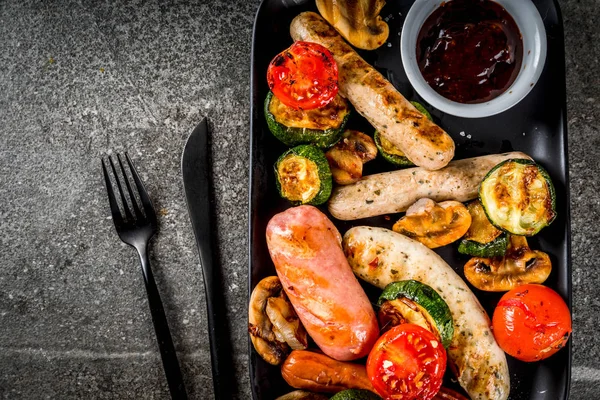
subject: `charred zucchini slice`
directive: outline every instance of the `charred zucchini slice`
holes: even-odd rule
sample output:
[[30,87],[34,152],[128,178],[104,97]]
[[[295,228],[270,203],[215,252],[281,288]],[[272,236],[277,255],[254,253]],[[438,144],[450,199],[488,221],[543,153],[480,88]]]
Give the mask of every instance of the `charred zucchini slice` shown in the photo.
[[389,327],[403,323],[413,323],[431,331],[439,337],[445,348],[449,346],[452,340],[454,333],[453,319],[448,306],[435,290],[429,286],[414,280],[405,280],[391,283],[385,287],[378,300],[380,325]]
[[336,393],[332,398],[331,396],[330,400],[382,400],[382,398],[376,394],[368,390],[362,389],[349,389]]
[[508,238],[506,234],[492,225],[488,219],[482,206],[480,200],[475,200],[466,205],[471,217],[472,221],[469,229],[460,244],[458,248],[459,253],[479,257],[491,257],[502,256],[505,254],[508,244]]
[[420,112],[424,115],[431,121],[433,121],[433,119],[431,115],[423,105],[418,102],[414,101],[410,101],[413,106]]
[[337,142],[341,137],[350,114],[350,108],[346,100],[338,95],[323,108],[308,110],[297,110],[282,103],[273,93],[269,92],[265,100],[264,111],[268,126],[273,135],[286,145],[291,146],[302,144],[313,144],[321,148],[328,148]]
[[388,162],[399,167],[403,168],[414,167],[415,165],[405,156],[403,152],[396,147],[389,141],[385,138],[380,135],[377,130],[374,134],[374,140],[377,148],[384,159]]
[[494,167],[486,176],[481,184],[479,192],[479,199],[490,222],[499,229],[515,235],[526,236],[532,236],[551,223],[556,218],[556,199],[554,187],[548,174],[541,166],[530,160],[522,159],[511,159],[503,162]]
[[302,204],[321,205],[329,199],[332,188],[332,176],[328,162],[322,150],[312,145],[300,145],[289,150],[280,156],[275,165],[276,184],[280,195],[296,205]]
[[459,245],[458,249],[459,253],[472,256],[488,258],[489,257],[500,257],[505,254],[509,242],[507,234],[503,234],[489,243],[481,243],[469,240],[462,240]]
[[[401,150],[396,147],[388,140],[380,135],[377,130],[374,135],[374,140],[377,148],[384,159],[390,163],[402,168],[414,167],[416,165],[410,161]],[[429,120],[433,120],[431,114],[419,103],[415,101],[411,101],[411,103],[417,110],[425,115]]]

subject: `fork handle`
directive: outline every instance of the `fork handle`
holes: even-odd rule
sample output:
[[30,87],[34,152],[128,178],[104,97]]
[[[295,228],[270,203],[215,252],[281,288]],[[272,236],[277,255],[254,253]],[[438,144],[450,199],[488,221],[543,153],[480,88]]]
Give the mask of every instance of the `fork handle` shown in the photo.
[[147,250],[147,245],[137,249],[140,257],[141,265],[153,323],[161,355],[163,365],[172,399],[177,399],[186,400],[187,396],[179,364],[163,306],[157,286],[152,273]]

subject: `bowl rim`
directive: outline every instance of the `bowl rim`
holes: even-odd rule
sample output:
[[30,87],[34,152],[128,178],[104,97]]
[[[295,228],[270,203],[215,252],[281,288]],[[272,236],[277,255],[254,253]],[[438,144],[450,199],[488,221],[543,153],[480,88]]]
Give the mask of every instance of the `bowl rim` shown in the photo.
[[[547,41],[546,32],[542,18],[533,2],[529,0],[515,2],[510,0],[493,0],[505,8],[508,13],[512,16],[521,32],[523,43],[523,60],[520,71],[512,85],[500,95],[493,99],[483,103],[469,104],[456,102],[448,99],[439,94],[426,82],[421,73],[416,60],[416,43],[418,35],[423,24],[433,11],[449,0],[416,0],[406,16],[401,34],[400,47],[402,63],[407,76],[415,91],[428,103],[435,108],[445,113],[466,118],[481,118],[496,115],[511,108],[527,96],[536,84],[543,70],[547,54]],[[531,48],[527,47],[526,43],[532,44]]]

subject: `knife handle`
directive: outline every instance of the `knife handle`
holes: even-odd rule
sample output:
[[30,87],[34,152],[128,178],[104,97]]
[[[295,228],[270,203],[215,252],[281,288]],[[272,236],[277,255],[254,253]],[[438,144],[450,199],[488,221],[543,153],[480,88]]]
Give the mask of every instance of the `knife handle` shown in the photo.
[[215,208],[212,203],[213,195],[211,173],[210,150],[208,140],[208,125],[205,117],[191,134],[185,146],[182,158],[182,169],[187,205],[198,248],[203,274],[207,307],[208,327],[211,355],[211,362],[214,393],[217,400],[221,399],[230,400],[237,391],[233,358],[229,334],[227,314],[223,294],[225,290],[220,266],[218,262],[218,248],[215,244],[214,238],[217,234],[213,221],[212,215]]

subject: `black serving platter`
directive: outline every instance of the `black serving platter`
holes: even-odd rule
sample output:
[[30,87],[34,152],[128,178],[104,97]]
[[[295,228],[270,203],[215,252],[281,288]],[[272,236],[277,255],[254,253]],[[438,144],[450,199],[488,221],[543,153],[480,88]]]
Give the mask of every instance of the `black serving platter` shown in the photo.
[[[556,188],[558,216],[554,223],[529,241],[532,247],[549,253],[553,263],[552,274],[545,284],[554,289],[571,305],[570,222],[567,152],[566,110],[563,25],[558,3],[552,0],[533,0],[544,21],[548,42],[547,60],[541,77],[529,95],[513,108],[496,116],[479,119],[466,119],[445,114],[433,109],[423,102],[412,88],[403,70],[400,53],[400,34],[405,17],[414,0],[391,0],[384,8],[381,14],[390,24],[389,41],[376,51],[359,53],[370,63],[386,76],[407,99],[421,101],[432,114],[436,122],[452,136],[456,144],[456,159],[515,150],[526,152],[549,171]],[[251,62],[251,117],[249,235],[249,292],[264,277],[276,274],[267,249],[265,235],[266,226],[271,217],[289,207],[289,203],[279,197],[275,186],[273,164],[286,147],[270,134],[263,113],[263,103],[268,91],[266,80],[267,67],[272,58],[292,43],[289,31],[290,21],[302,11],[317,11],[313,0],[264,0],[258,10],[254,26]],[[542,399],[555,400],[568,398],[571,370],[571,344],[549,359],[536,363],[523,363],[507,355],[511,380],[510,399]],[[282,378],[279,368],[271,366],[261,359],[250,344],[250,376],[254,400],[271,400],[292,390]],[[399,216],[393,214],[389,220],[381,217],[346,222],[332,219],[342,234],[352,226],[363,225],[382,226],[390,229]],[[450,245],[436,250],[463,278],[462,268],[468,258],[457,253],[456,245]],[[501,295],[473,290],[490,316]],[[379,158],[365,165],[364,175],[390,170],[390,166]],[[365,120],[355,114],[348,127],[372,133],[373,129]],[[444,385],[463,392],[448,372]],[[364,283],[367,294],[376,296],[377,292]],[[320,208],[327,213],[326,207]]]

